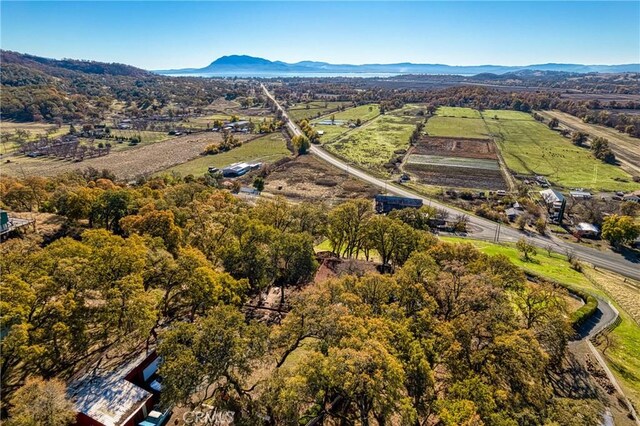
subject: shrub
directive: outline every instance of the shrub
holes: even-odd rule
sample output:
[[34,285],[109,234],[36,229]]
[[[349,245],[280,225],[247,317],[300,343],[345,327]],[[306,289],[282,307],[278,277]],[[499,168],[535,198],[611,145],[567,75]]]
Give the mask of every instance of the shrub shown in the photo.
[[218,145],[214,144],[209,144],[205,149],[202,154],[205,155],[214,155],[220,152],[219,147]]
[[580,291],[572,290],[585,301],[585,305],[580,308],[571,314],[570,320],[575,330],[583,324],[596,312],[598,304],[598,300],[593,296],[587,293]]

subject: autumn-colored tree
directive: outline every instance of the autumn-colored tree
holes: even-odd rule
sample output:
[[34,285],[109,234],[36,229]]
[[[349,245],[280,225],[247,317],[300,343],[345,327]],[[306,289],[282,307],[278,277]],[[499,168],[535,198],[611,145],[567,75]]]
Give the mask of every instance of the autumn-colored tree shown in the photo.
[[44,380],[40,378],[29,378],[22,387],[13,394],[10,401],[9,420],[6,422],[7,426],[61,426],[70,425],[75,422],[76,414],[73,404],[66,396],[66,385],[58,379]]
[[636,240],[640,235],[640,224],[636,223],[632,217],[628,216],[620,216],[616,214],[613,214],[604,219],[602,227],[602,237],[615,247],[619,247],[624,244]]
[[163,333],[158,349],[158,353],[162,360],[159,371],[163,378],[162,402],[166,406],[182,404],[194,407],[204,401],[215,397],[216,402],[229,403],[224,399],[229,397],[240,400],[248,397],[247,380],[253,364],[264,354],[265,332],[264,326],[252,323],[247,324],[244,317],[237,309],[230,306],[219,306],[208,311],[207,315],[192,323],[180,323]]

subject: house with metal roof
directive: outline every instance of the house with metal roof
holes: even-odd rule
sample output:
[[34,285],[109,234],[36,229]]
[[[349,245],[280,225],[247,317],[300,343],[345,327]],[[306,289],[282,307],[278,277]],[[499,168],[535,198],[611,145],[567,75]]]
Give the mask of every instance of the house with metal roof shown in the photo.
[[575,232],[579,237],[586,238],[597,238],[600,232],[597,226],[585,222],[581,222],[576,225]]
[[539,192],[541,197],[547,209],[548,214],[551,221],[553,223],[561,224],[562,222],[566,205],[566,200],[563,194],[556,190],[550,188]]

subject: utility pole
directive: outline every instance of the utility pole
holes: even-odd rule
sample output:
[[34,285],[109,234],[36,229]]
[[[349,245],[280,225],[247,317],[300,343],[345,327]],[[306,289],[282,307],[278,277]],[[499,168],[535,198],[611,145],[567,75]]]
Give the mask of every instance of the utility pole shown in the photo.
[[498,221],[496,229],[494,235],[494,242],[499,242],[500,229],[501,225],[501,221]]

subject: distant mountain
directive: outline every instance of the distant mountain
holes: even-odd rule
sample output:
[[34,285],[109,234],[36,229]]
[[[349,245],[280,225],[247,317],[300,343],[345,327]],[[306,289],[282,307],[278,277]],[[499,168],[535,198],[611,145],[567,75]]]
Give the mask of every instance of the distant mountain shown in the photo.
[[640,72],[640,64],[604,65],[563,64],[552,63],[518,66],[484,65],[472,66],[454,66],[442,64],[415,64],[410,62],[389,64],[366,64],[362,65],[340,64],[312,61],[303,61],[295,63],[289,63],[244,55],[232,55],[221,57],[205,67],[199,68],[164,70],[155,71],[156,73],[169,75],[192,74],[231,75],[235,73],[246,75],[263,73],[282,74],[299,73],[342,73],[346,74],[369,73],[426,74],[458,74],[471,75],[489,73],[497,75],[527,70],[538,71],[553,71],[575,73],[607,73]]

